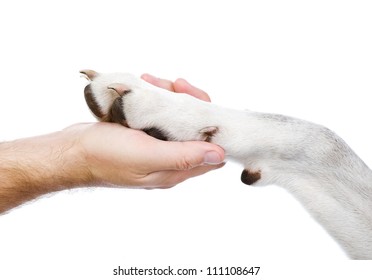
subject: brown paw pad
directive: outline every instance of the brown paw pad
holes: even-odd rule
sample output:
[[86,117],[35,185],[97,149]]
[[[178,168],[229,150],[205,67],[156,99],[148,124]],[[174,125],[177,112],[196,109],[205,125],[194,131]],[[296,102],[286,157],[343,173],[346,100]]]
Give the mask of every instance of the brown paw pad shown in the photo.
[[167,141],[168,139],[168,138],[165,133],[161,130],[155,127],[150,128],[144,129],[143,130],[144,132],[149,135],[155,138],[160,140]]
[[119,98],[116,98],[112,105],[112,106],[108,114],[105,118],[104,121],[116,123],[120,124],[124,126],[128,127],[123,108],[123,101],[121,97],[117,97]]
[[241,180],[244,184],[251,185],[257,181],[261,178],[261,172],[259,171],[252,172],[252,171],[246,169],[242,172],[241,176]]
[[90,84],[86,86],[84,90],[84,94],[86,102],[91,111],[97,118],[101,119],[105,116],[100,107],[93,94],[91,85]]

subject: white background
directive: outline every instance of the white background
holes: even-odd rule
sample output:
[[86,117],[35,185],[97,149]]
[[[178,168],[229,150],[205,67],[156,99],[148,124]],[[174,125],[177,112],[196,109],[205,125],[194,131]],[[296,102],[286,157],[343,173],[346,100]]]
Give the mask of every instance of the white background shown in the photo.
[[[0,1],[0,141],[48,133],[62,129],[74,123],[94,121],[84,101],[83,91],[86,81],[79,77],[79,69],[90,68],[102,72],[121,71],[132,72],[139,75],[145,72],[173,80],[181,76],[208,92],[215,103],[233,108],[286,114],[322,124],[337,132],[368,165],[372,165],[370,122],[372,115],[370,96],[372,91],[372,9],[369,1],[160,1]],[[118,279],[111,273],[116,266],[127,267],[175,267],[204,269],[209,266],[261,266],[261,276],[251,279],[340,278],[369,279],[367,269],[372,263],[350,262],[338,246],[292,197],[279,187],[254,188],[243,185],[239,179],[242,167],[229,163],[225,168],[185,182],[170,190],[145,191],[141,190],[88,189],[62,192],[28,204],[0,217],[0,279]]]

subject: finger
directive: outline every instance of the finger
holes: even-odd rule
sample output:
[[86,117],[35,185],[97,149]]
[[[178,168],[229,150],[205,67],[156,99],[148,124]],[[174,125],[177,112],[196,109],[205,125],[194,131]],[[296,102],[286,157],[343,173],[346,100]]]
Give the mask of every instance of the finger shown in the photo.
[[202,165],[216,165],[222,163],[224,159],[224,150],[218,146],[210,143],[198,141],[180,142],[167,142],[154,139],[157,142],[151,145],[151,150],[145,152],[147,156],[146,158],[150,168],[154,171],[163,170],[189,170]]
[[184,79],[180,78],[178,79],[173,83],[172,81],[158,78],[149,74],[144,74],[140,77],[147,82],[159,87],[175,92],[180,93],[186,93],[199,99],[207,102],[211,102],[211,100],[208,94],[204,91],[194,86],[189,83]]
[[147,186],[157,188],[167,188],[172,187],[188,179],[205,174],[206,173],[223,167],[226,163],[222,163],[217,165],[203,166],[196,167],[192,169],[179,171],[173,170],[155,172],[150,174],[143,179],[143,186]]
[[174,91],[178,93],[186,93],[188,94],[204,101],[211,102],[211,100],[208,94],[202,90],[194,86],[193,86],[184,79],[180,78],[176,80],[173,85]]
[[165,79],[161,79],[156,77],[149,74],[143,74],[141,77],[142,79],[151,84],[158,87],[163,88],[167,90],[175,92],[174,91],[173,82]]

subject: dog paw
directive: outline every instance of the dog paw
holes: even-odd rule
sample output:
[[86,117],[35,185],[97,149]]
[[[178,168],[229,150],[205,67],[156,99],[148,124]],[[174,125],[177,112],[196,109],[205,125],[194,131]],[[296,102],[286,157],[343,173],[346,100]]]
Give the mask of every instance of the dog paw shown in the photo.
[[[92,70],[84,70],[80,71],[90,83],[84,88],[84,94],[87,105],[93,114],[99,121],[112,122],[118,123],[128,127],[123,109],[123,96],[131,91],[129,87],[118,80],[119,79],[112,78],[112,82],[105,78],[100,74]],[[134,77],[128,77],[130,78],[134,79]]]
[[101,74],[91,70],[84,70],[80,72],[91,82],[84,88],[84,93],[87,104],[94,116],[100,121],[119,123],[120,124],[132,128],[142,130],[149,135],[161,140],[175,140],[179,141],[198,140],[211,142],[213,138],[219,131],[217,126],[212,125],[208,117],[210,113],[209,103],[205,103],[185,94],[177,94],[155,87],[136,77],[130,74],[119,73],[105,74]]

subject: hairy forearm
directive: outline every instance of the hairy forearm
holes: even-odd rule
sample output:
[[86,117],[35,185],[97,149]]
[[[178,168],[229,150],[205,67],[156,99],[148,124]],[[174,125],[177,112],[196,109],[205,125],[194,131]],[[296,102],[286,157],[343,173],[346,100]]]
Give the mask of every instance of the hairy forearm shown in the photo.
[[84,166],[83,154],[79,149],[79,145],[75,143],[74,137],[65,131],[61,131],[52,134],[2,143],[0,145],[0,213],[4,212],[25,202],[47,193],[74,187],[86,185],[90,180],[89,169]]

